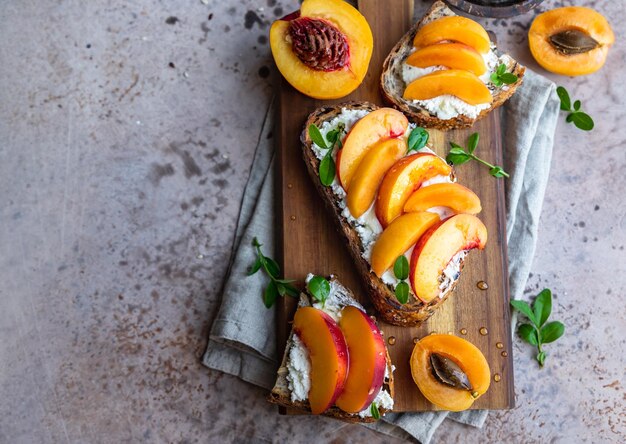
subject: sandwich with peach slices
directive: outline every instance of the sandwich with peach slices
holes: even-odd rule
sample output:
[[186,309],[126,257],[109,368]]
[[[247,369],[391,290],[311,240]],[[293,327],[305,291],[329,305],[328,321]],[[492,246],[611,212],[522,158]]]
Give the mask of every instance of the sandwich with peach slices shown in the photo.
[[374,319],[368,315],[349,289],[345,288],[334,276],[327,280],[320,276],[308,275],[307,280],[307,291],[301,295],[275,385],[268,399],[272,403],[334,418],[353,423],[362,422],[374,422],[393,408],[393,368],[385,343],[384,338]]
[[321,107],[310,115],[301,136],[303,155],[310,176],[332,215],[347,245],[370,298],[382,319],[394,325],[413,326],[429,318],[451,293],[460,276],[465,257],[471,249],[483,249],[487,241],[487,228],[476,215],[481,211],[480,199],[473,191],[457,183],[451,166],[425,146],[428,135],[425,130],[410,123],[405,115],[392,108],[379,108],[371,103],[363,102]]
[[386,101],[404,113],[413,122],[421,126],[443,130],[468,127],[508,100],[521,84],[525,68],[508,55],[500,53],[483,27],[474,20],[454,14],[442,1],[438,0],[432,6],[428,13],[407,32],[392,50],[384,62],[380,85],[382,94]]

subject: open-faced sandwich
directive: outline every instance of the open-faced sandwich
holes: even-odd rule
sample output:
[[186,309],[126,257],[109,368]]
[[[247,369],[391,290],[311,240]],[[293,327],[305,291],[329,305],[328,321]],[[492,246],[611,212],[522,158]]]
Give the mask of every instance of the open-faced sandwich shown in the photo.
[[521,83],[525,68],[508,55],[500,54],[484,28],[475,21],[455,14],[441,1],[436,1],[426,15],[408,31],[392,50],[384,62],[381,78],[381,89],[383,96],[388,102],[401,111],[413,122],[429,128],[446,129],[468,127],[510,98]]
[[372,302],[384,320],[395,325],[415,325],[431,316],[449,295],[457,282],[468,250],[484,248],[487,238],[487,229],[475,215],[481,211],[480,199],[474,192],[455,182],[452,167],[424,145],[428,136],[425,130],[409,123],[403,113],[391,108],[379,108],[370,103],[347,103],[342,105],[321,107],[310,115],[301,136],[303,155],[310,176],[337,223],[347,243],[357,270],[361,276]]
[[270,394],[269,401],[285,407],[290,407],[351,422],[373,422],[393,408],[393,369],[385,344],[383,335],[372,318],[368,316],[353,294],[334,277],[327,280],[320,276],[308,275],[307,280],[307,293],[302,293],[275,385]]

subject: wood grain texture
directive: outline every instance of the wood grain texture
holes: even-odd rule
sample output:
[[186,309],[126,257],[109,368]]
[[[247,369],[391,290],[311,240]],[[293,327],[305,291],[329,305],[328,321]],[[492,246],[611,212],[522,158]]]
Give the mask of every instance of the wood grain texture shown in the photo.
[[[485,168],[474,162],[459,167],[456,172],[459,182],[475,191],[481,199],[483,210],[479,216],[488,228],[489,239],[484,252],[473,252],[468,256],[457,290],[428,321],[419,327],[406,328],[380,324],[386,338],[395,337],[395,344],[389,347],[392,362],[396,367],[395,378],[396,382],[395,411],[423,411],[436,409],[421,394],[411,378],[409,362],[415,339],[433,332],[456,334],[467,339],[479,347],[488,360],[493,376],[500,375],[500,382],[493,381],[489,391],[472,405],[478,409],[506,409],[514,406],[508,278],[506,256],[504,181],[492,178]],[[301,154],[299,135],[308,114],[323,104],[357,100],[367,100],[382,105],[378,84],[382,62],[389,51],[409,27],[412,20],[413,1],[404,0],[380,1],[361,0],[358,7],[370,24],[374,36],[375,46],[369,70],[364,82],[353,94],[339,101],[321,102],[298,93],[282,79],[279,84],[277,125],[278,161],[278,193],[279,253],[285,275],[302,285],[308,272],[325,275],[335,274],[367,305],[368,299],[358,278],[344,241],[340,236],[307,174]],[[489,161],[502,165],[502,153],[499,112],[495,111],[470,129],[444,132],[430,130],[430,145],[439,155],[446,156],[448,140],[463,144],[472,132],[479,131],[481,139],[477,153]],[[282,298],[278,308],[277,327],[279,343],[284,348],[295,306],[295,299]],[[479,290],[476,285],[481,280],[489,284],[488,290]],[[481,335],[479,331],[484,326],[489,334]]]

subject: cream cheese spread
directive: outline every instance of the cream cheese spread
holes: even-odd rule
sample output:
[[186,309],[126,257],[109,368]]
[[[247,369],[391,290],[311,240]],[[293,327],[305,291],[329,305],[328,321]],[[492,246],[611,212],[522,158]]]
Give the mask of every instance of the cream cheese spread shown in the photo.
[[310,370],[311,366],[307,349],[304,346],[297,334],[293,334],[287,363],[288,375],[287,373],[288,387],[291,393],[291,402],[306,400],[310,389]]

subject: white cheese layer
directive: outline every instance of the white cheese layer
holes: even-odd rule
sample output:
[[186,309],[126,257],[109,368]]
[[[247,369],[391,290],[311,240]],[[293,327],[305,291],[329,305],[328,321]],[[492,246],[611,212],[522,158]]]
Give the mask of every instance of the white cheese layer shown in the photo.
[[[422,107],[427,110],[432,114],[443,120],[450,119],[462,115],[472,118],[476,118],[483,110],[487,109],[492,105],[488,103],[476,105],[471,105],[456,97],[451,95],[443,95],[427,100],[413,100],[412,102]],[[502,63],[509,66],[511,59],[507,55],[499,56],[496,54],[494,45],[492,45],[490,51],[482,56],[486,66],[487,70],[483,75],[478,77],[493,93],[496,88],[491,81],[491,76],[496,70],[498,66]],[[402,62],[400,76],[406,85],[419,78],[436,71],[448,69],[447,67],[441,65],[424,68],[415,67]]]
[[289,351],[289,355],[287,363],[288,375],[287,373],[288,387],[291,393],[291,402],[307,400],[310,387],[310,370],[311,366],[307,349],[304,346],[297,334],[292,335],[292,343]]

